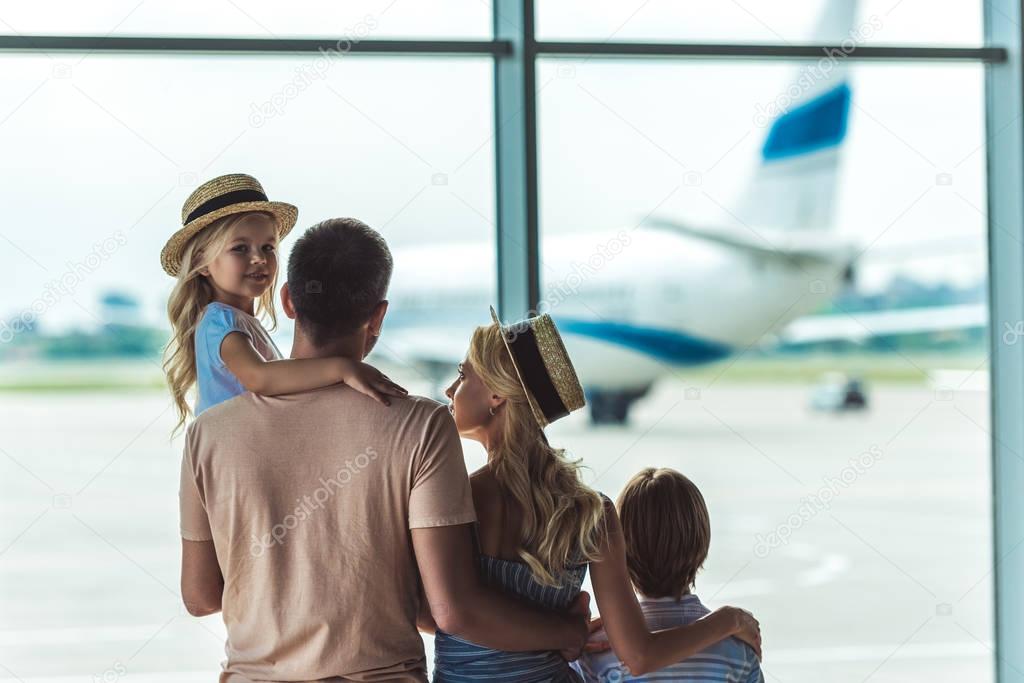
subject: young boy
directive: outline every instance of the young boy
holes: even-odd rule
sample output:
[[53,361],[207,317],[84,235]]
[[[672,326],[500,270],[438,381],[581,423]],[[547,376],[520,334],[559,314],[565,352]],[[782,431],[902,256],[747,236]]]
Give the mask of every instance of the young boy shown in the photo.
[[[638,592],[648,627],[653,631],[691,623],[710,612],[690,590],[708,554],[710,542],[710,526],[708,510],[700,491],[690,480],[675,470],[646,468],[631,479],[620,495],[617,505],[626,545],[627,565],[634,588]],[[584,654],[577,664],[585,680],[592,683],[617,683],[629,681],[731,681],[742,683],[762,683],[764,679],[754,651],[736,638],[728,638],[683,661],[647,675],[633,676],[611,651]],[[603,631],[597,631],[591,639],[607,640]]]

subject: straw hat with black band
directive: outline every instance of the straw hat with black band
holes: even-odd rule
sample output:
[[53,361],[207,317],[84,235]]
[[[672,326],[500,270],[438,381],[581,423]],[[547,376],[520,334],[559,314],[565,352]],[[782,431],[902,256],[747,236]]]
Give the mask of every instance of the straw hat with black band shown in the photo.
[[495,310],[492,306],[490,312],[493,320],[500,328],[504,342],[525,392],[533,414],[542,428],[576,410],[585,406],[584,392],[558,331],[550,315],[544,314],[507,325],[502,324]]
[[192,237],[215,221],[228,215],[254,211],[267,212],[275,217],[278,228],[278,240],[283,239],[296,224],[298,210],[294,205],[269,200],[260,183],[252,176],[245,174],[230,174],[217,177],[199,186],[186,200],[182,209],[182,228],[173,234],[161,251],[161,265],[169,275],[177,277],[181,266],[181,257],[185,246]]

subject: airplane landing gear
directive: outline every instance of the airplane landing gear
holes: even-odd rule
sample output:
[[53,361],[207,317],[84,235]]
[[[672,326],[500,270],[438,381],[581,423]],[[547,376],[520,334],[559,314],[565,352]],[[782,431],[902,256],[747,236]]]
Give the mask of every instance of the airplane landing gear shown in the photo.
[[641,389],[609,391],[601,390],[587,390],[586,396],[590,411],[591,423],[596,425],[603,424],[623,425],[627,422],[630,408],[633,403],[648,393],[650,386]]

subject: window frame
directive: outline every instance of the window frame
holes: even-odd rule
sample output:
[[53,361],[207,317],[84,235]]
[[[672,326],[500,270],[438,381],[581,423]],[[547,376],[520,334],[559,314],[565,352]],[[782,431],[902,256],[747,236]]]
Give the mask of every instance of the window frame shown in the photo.
[[[198,53],[268,54],[316,52],[345,44],[345,52],[364,57],[390,55],[487,56],[493,59],[497,279],[498,305],[503,319],[515,319],[536,310],[540,300],[536,62],[539,57],[585,57],[589,59],[679,59],[810,60],[842,46],[825,44],[765,44],[536,41],[534,0],[492,0],[492,40],[376,40],[194,37],[151,37],[68,35],[0,35],[0,54],[13,52]],[[1000,332],[1007,324],[1013,329],[1024,320],[1024,133],[1019,123],[1024,107],[1024,29],[1024,0],[983,0],[984,38],[983,47],[862,46],[847,55],[849,60],[881,62],[919,61],[930,62],[962,61],[986,64],[986,140],[1000,136],[999,144],[986,144],[989,255],[993,520],[993,569],[995,580],[995,658],[998,682],[1024,681],[1024,677],[1010,659],[1021,657],[1020,643],[1024,642],[1024,552],[1018,549],[1024,537],[1024,422],[1024,344],[1005,343]]]

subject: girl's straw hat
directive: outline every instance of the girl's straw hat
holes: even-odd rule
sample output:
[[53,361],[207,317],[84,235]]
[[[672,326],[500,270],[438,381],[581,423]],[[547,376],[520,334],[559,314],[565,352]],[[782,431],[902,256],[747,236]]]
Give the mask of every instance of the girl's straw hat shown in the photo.
[[182,252],[186,244],[193,236],[216,220],[232,214],[253,211],[267,212],[275,217],[278,227],[278,239],[282,239],[296,224],[298,209],[289,203],[269,201],[261,185],[254,177],[244,174],[230,174],[215,178],[199,186],[186,200],[182,209],[182,228],[173,234],[161,251],[161,265],[169,275],[176,277],[180,269]]
[[490,312],[493,320],[499,328],[534,415],[541,427],[545,426],[585,405],[584,392],[558,331],[550,315],[544,314],[508,325],[503,325],[492,306]]

